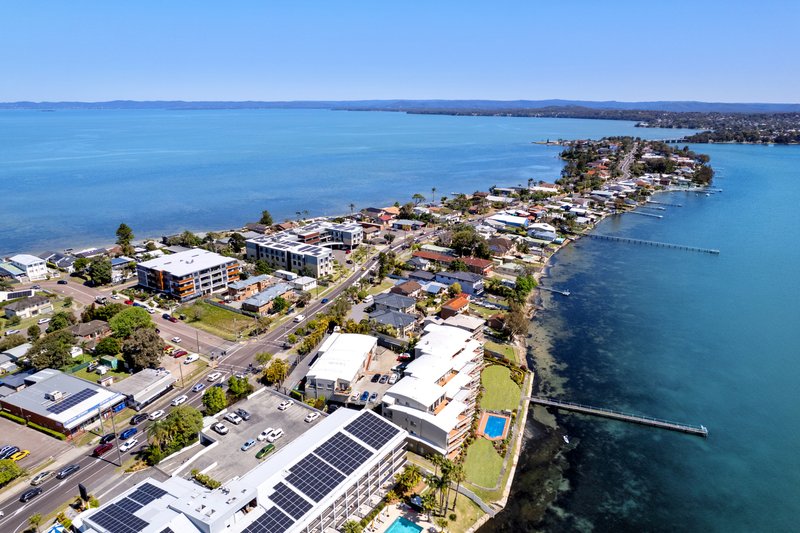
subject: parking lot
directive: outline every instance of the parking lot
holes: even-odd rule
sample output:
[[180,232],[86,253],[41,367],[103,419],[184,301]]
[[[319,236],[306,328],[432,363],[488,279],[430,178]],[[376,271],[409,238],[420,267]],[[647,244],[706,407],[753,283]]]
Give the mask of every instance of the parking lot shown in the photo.
[[379,347],[378,354],[370,363],[369,369],[364,376],[360,377],[353,386],[353,392],[351,396],[357,393],[359,396],[359,401],[349,401],[348,403],[352,405],[365,405],[365,402],[360,401],[360,395],[365,391],[372,395],[372,393],[377,393],[377,400],[366,402],[367,406],[371,407],[379,403],[384,393],[392,386],[388,382],[382,383],[372,381],[373,377],[377,375],[390,377],[392,373],[391,369],[400,363],[397,359],[398,354],[388,349]]
[[[228,413],[240,408],[247,410],[251,416],[250,420],[244,421],[237,425],[230,422],[220,415],[215,417],[229,429],[228,433],[222,436],[210,428],[204,433],[218,443],[216,447],[193,462],[190,468],[202,471],[215,463],[217,464],[204,473],[223,483],[237,476],[241,476],[263,461],[268,459],[322,419],[323,414],[315,422],[307,423],[303,420],[309,413],[317,411],[302,403],[297,401],[285,411],[278,410],[278,405],[287,398],[269,389],[265,390],[251,399],[238,402],[229,408]],[[241,451],[242,444],[249,439],[256,439],[261,432],[269,428],[282,428],[286,434],[275,442],[275,450],[260,461],[254,456],[268,441],[257,441],[255,446],[246,451]]]
[[0,440],[0,445],[11,445],[16,446],[23,450],[30,450],[30,455],[19,462],[20,466],[30,472],[37,466],[51,457],[57,457],[71,448],[70,444],[6,419],[0,417],[0,432],[2,436]]

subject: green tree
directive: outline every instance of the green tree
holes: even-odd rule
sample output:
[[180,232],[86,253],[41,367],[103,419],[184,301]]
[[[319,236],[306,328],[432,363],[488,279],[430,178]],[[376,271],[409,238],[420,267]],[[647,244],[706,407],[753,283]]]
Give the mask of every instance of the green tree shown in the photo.
[[254,273],[258,275],[267,274],[271,274],[274,270],[267,261],[263,260],[264,259],[260,259],[255,261],[254,268]]
[[122,342],[118,339],[112,336],[113,337],[107,337],[99,341],[94,350],[95,354],[99,356],[115,356],[122,352]]
[[354,520],[349,520],[343,524],[342,529],[342,533],[362,533],[363,529],[360,523]]
[[61,368],[71,363],[72,359],[70,351],[74,344],[74,338],[72,334],[64,328],[55,332],[49,333],[38,339],[33,343],[27,354],[35,368],[39,369],[48,368]]
[[434,491],[431,490],[422,495],[422,505],[423,509],[428,515],[430,520],[433,510],[436,509],[437,505],[436,495]]
[[33,324],[27,328],[27,333],[28,339],[31,341],[38,339],[41,334],[41,329],[37,324]]
[[448,289],[448,294],[452,297],[454,297],[462,293],[462,288],[460,284],[458,282],[454,282]]
[[442,533],[446,533],[446,529],[449,522],[448,522],[447,518],[443,517],[437,517],[435,520],[435,524],[439,527],[439,531]]
[[419,467],[414,464],[406,464],[402,472],[396,475],[395,478],[398,492],[404,496],[410,493],[422,480],[422,473]]
[[280,313],[288,307],[288,303],[286,299],[278,295],[272,302],[271,311],[274,313]]
[[19,467],[16,462],[9,459],[0,460],[0,487],[2,487],[20,476],[24,475],[24,470]]
[[233,398],[240,399],[250,394],[254,390],[253,386],[246,377],[243,378],[235,376],[231,376],[228,381],[228,392]]
[[530,322],[525,312],[525,308],[519,303],[512,301],[511,303],[510,310],[506,315],[504,323],[505,330],[512,336],[526,334]]
[[76,273],[81,273],[86,270],[89,266],[90,262],[87,258],[83,257],[79,257],[74,261],[73,267]]
[[431,201],[432,204],[435,203],[435,196],[437,189],[436,187],[432,187],[431,190],[432,194]]
[[460,259],[457,259],[450,264],[450,269],[451,271],[460,272],[465,272],[469,269],[464,261]]
[[95,257],[91,262],[88,268],[88,276],[94,285],[105,285],[111,283],[112,279],[112,269],[111,262],[107,259],[100,257]]
[[264,372],[264,377],[268,384],[280,384],[285,380],[288,374],[289,367],[288,362],[282,359],[273,359],[271,363]]
[[47,328],[46,332],[49,333],[67,328],[76,323],[76,319],[72,313],[64,311],[59,311],[52,316]]
[[230,244],[231,248],[235,253],[239,253],[246,248],[246,240],[239,232],[235,232],[230,235]]
[[273,354],[269,352],[260,352],[255,355],[255,361],[258,365],[265,366],[270,362],[273,357]]
[[93,302],[90,306],[85,309],[81,315],[81,322],[88,322],[92,320],[100,320],[108,322],[116,315],[122,311],[128,309],[129,307],[121,303],[111,303],[100,306],[96,306]]
[[63,307],[68,308],[69,308],[72,306],[74,299],[73,301],[73,297],[69,296],[68,296],[64,299],[63,303]]
[[43,519],[42,515],[40,513],[36,513],[36,514],[31,515],[28,520],[30,526],[34,528],[37,532],[39,531],[39,527]]
[[253,331],[257,334],[263,333],[269,330],[269,328],[273,322],[273,318],[268,316],[261,316],[256,320],[256,324]]
[[227,406],[227,399],[223,390],[219,387],[209,387],[203,395],[202,402],[207,415],[213,415],[226,408]]
[[412,197],[413,202],[414,200],[415,205],[420,205],[418,204],[425,201],[425,196],[421,194],[417,193],[415,193]]
[[20,334],[13,334],[0,337],[0,352],[16,347],[26,342],[26,338]]
[[297,305],[303,307],[304,307],[309,304],[312,298],[312,297],[310,293],[306,291],[301,291],[297,298]]
[[351,303],[347,298],[339,296],[331,305],[329,311],[330,315],[340,320],[344,318],[351,309]]
[[144,328],[151,328],[153,325],[150,314],[144,308],[138,307],[128,307],[111,318],[109,325],[112,331],[117,338],[126,338],[130,336],[137,330]]
[[121,247],[123,255],[132,255],[134,252],[133,248],[131,244],[134,238],[133,230],[125,223],[121,223],[116,232],[117,239],[116,243]]
[[392,242],[396,239],[396,235],[392,233],[386,233],[383,238],[387,243],[388,244],[392,244]]
[[143,328],[134,331],[124,342],[122,348],[122,353],[128,367],[135,371],[145,368],[154,368],[159,365],[163,351],[164,342],[153,329],[147,328]]
[[271,226],[273,225],[273,219],[269,211],[267,210],[263,210],[260,218],[259,223],[264,225]]
[[10,326],[16,326],[20,324],[21,320],[20,316],[16,315],[12,315],[7,321],[7,325]]
[[183,405],[172,410],[167,417],[149,426],[147,430],[148,441],[150,445],[145,453],[145,459],[149,465],[157,464],[162,458],[174,453],[195,441],[199,432],[202,428],[202,414],[195,407]]

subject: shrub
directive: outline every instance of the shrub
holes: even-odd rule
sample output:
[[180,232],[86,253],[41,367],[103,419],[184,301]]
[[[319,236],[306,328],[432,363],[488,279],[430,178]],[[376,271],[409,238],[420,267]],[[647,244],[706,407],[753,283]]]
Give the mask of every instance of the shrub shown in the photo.
[[196,469],[193,469],[191,472],[193,478],[198,482],[204,486],[212,490],[217,488],[221,486],[221,482],[212,478],[208,475],[202,474]]

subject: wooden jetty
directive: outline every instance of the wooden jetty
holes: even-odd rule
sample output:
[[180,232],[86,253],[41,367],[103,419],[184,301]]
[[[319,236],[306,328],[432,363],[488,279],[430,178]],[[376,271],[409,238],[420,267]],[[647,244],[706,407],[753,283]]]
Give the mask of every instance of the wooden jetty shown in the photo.
[[561,409],[582,414],[597,416],[617,420],[690,434],[707,438],[708,436],[708,431],[706,427],[702,425],[696,426],[645,416],[630,414],[615,410],[556,400],[549,399],[541,397],[530,397],[529,401],[535,404]]
[[569,290],[561,290],[553,288],[539,286],[538,288],[545,291],[560,294],[564,296],[568,296],[571,294]]
[[585,236],[590,238],[604,240],[614,241],[635,244],[676,249],[687,251],[706,253],[715,255],[719,255],[720,251],[715,249],[711,249],[687,246],[678,244],[660,242],[607,235],[590,233],[586,233]]
[[646,204],[653,204],[666,206],[675,207],[682,207],[682,204],[679,204],[664,202],[652,200],[647,200]]
[[666,211],[666,208],[661,206],[648,205],[646,204],[639,207],[650,209],[662,211]]
[[661,215],[634,210],[633,211],[629,211],[628,213],[633,214],[644,216],[646,216],[656,218],[663,218],[663,215]]

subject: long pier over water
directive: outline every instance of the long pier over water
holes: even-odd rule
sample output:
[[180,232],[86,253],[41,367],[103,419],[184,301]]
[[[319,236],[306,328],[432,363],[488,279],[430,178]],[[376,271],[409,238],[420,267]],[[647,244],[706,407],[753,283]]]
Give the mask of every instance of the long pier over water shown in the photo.
[[656,418],[626,413],[615,410],[556,400],[539,397],[530,397],[529,399],[532,403],[588,415],[592,415],[617,420],[690,434],[707,438],[708,434],[707,428],[702,425],[698,426],[679,423]]
[[715,249],[702,248],[670,243],[637,239],[607,235],[587,233],[584,236],[595,239],[623,242],[631,244],[647,245],[651,246],[669,248],[697,252],[719,255],[720,251]]

